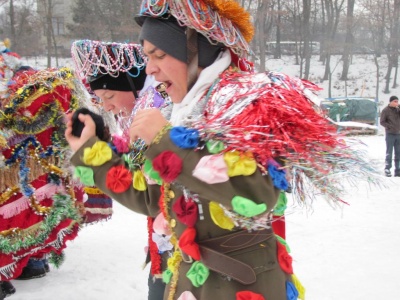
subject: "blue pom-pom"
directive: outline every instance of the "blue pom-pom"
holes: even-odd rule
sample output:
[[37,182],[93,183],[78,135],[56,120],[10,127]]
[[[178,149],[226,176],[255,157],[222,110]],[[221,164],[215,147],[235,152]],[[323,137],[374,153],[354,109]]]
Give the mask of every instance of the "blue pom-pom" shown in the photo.
[[299,295],[299,294],[296,288],[292,282],[286,281],[286,288],[287,300],[297,300]]
[[284,170],[279,170],[274,164],[270,163],[269,165],[268,163],[268,171],[273,181],[274,186],[279,189],[286,191],[288,187],[288,183],[286,179],[285,172]]
[[179,147],[179,148],[188,149],[197,147],[199,143],[199,132],[195,129],[191,129],[179,126],[175,127],[173,127],[170,131],[170,137],[173,143]]

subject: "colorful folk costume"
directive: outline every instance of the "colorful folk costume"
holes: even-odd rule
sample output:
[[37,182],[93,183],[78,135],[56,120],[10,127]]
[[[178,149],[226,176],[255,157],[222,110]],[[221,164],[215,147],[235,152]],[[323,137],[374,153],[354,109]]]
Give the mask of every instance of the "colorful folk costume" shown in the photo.
[[[91,40],[79,40],[72,44],[71,52],[75,67],[82,80],[88,82],[88,88],[89,92],[99,89],[107,89],[119,91],[132,91],[135,97],[134,107],[127,117],[120,114],[116,116],[117,122],[117,132],[112,135],[111,147],[126,163],[126,165],[132,174],[137,174],[135,185],[138,190],[146,190],[145,181],[140,170],[143,166],[145,146],[143,142],[139,141],[131,145],[129,141],[128,131],[130,123],[139,109],[154,108],[160,109],[165,117],[169,118],[171,111],[171,103],[164,90],[163,85],[157,82],[151,77],[145,75],[146,58],[143,53],[142,46],[138,44],[95,41]],[[166,250],[158,248],[153,238],[154,232],[153,228],[154,218],[148,216],[148,228],[149,238],[147,263],[151,260],[150,273],[152,277],[161,278],[162,270],[162,255]],[[98,107],[101,103],[94,103]],[[150,290],[153,285],[149,284]]]
[[53,252],[59,255],[66,245],[66,241],[76,238],[81,216],[76,198],[82,199],[79,190],[75,190],[71,177],[62,164],[65,160],[66,153],[62,150],[67,147],[63,138],[63,113],[77,104],[77,100],[73,94],[73,75],[69,69],[37,71],[31,70],[17,73],[9,84],[7,97],[2,99],[2,109],[0,119],[2,137],[2,165],[0,175],[1,203],[0,210],[1,255],[0,274],[2,279],[10,279],[18,276],[30,257],[34,257]]
[[[163,299],[194,300],[225,299],[248,300],[284,300],[304,299],[305,290],[294,274],[289,247],[283,238],[275,235],[271,227],[274,217],[281,214],[286,204],[284,199],[278,202],[279,193],[288,187],[284,169],[292,169],[293,193],[300,202],[307,204],[318,194],[323,194],[334,203],[341,204],[344,178],[370,178],[373,170],[359,155],[355,155],[336,133],[335,128],[315,109],[317,98],[314,93],[318,88],[311,83],[274,72],[253,73],[244,57],[253,33],[249,15],[234,0],[172,0],[146,1],[142,3],[141,16],[137,19],[142,28],[140,37],[179,61],[187,61],[172,50],[177,42],[169,37],[181,35],[188,44],[194,30],[198,35],[198,64],[205,60],[202,50],[204,38],[208,39],[210,45],[221,46],[221,53],[194,78],[186,95],[180,103],[174,103],[168,125],[163,128],[144,152],[145,161],[141,168],[132,173],[124,161],[106,144],[92,136],[72,157],[73,164],[93,175],[95,184],[117,201],[137,212],[155,217],[153,238],[160,250],[170,252],[167,269],[163,273],[163,279],[168,285]],[[183,55],[191,56],[189,46]],[[187,63],[190,70],[191,59]]]
[[18,277],[30,258],[41,258],[50,253],[50,261],[56,265],[60,262],[62,252],[68,240],[73,240],[77,235],[83,210],[81,185],[74,182],[67,164],[69,155],[64,135],[65,128],[64,121],[65,112],[78,107],[78,97],[85,91],[70,69],[65,68],[37,71],[21,65],[17,55],[9,52],[3,52],[0,60],[1,79],[0,140],[1,157],[0,167],[0,279],[6,281]]

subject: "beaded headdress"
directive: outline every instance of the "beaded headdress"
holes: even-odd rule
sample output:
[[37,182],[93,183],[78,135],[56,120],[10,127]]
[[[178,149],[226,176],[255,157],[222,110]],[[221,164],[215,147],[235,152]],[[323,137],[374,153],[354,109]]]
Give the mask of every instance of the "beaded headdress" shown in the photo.
[[120,72],[127,73],[132,77],[137,77],[141,71],[146,67],[146,59],[142,51],[141,44],[126,43],[106,42],[90,40],[79,40],[72,43],[71,53],[75,66],[77,75],[82,79],[93,80],[103,75],[107,74],[113,77],[118,77]]
[[176,18],[180,25],[195,29],[198,32],[208,38],[211,43],[219,42],[223,44],[240,56],[250,52],[249,43],[253,37],[254,33],[254,28],[251,22],[251,15],[234,0],[143,0],[141,5],[140,16],[146,16],[158,18],[164,18],[170,15]]

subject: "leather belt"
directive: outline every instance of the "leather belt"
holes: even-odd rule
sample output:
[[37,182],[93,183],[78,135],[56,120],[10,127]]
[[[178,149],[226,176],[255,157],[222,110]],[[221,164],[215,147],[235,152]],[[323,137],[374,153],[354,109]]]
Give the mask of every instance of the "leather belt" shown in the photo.
[[213,238],[199,242],[202,263],[210,269],[214,271],[232,278],[241,283],[247,285],[254,283],[256,280],[256,275],[252,267],[238,260],[224,254],[227,253],[239,250],[253,246],[271,238],[273,235],[272,229],[265,229],[258,231],[251,232],[245,231],[240,231],[220,237]]

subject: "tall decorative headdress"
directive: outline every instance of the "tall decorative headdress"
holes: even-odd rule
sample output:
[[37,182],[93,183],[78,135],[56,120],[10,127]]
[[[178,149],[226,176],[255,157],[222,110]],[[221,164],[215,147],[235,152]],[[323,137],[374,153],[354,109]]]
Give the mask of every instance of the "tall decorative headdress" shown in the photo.
[[[77,75],[82,79],[90,79],[92,77],[96,78],[103,74],[107,74],[113,77],[117,77],[121,72],[126,73],[133,77],[137,77],[140,71],[144,69],[146,64],[146,59],[139,44],[127,43],[106,42],[90,40],[79,40],[72,43],[71,53],[75,66]],[[136,70],[132,70],[132,68],[136,68]]]
[[251,15],[246,11],[234,0],[143,0],[141,7],[140,16],[147,16],[159,18],[168,17],[169,14],[176,18],[180,25],[194,29],[209,39],[210,43],[214,43],[218,42],[223,44],[240,56],[250,52],[249,43],[253,37],[254,33],[254,28],[251,22]]

